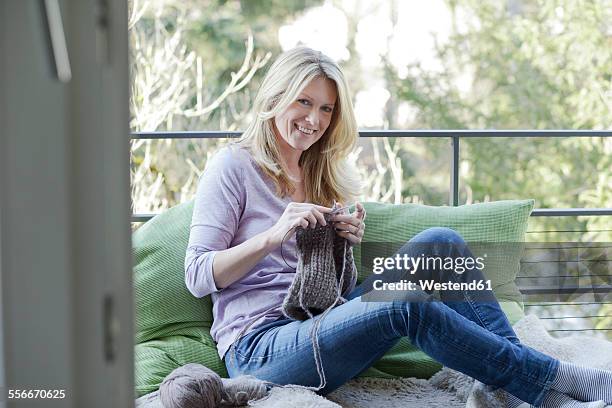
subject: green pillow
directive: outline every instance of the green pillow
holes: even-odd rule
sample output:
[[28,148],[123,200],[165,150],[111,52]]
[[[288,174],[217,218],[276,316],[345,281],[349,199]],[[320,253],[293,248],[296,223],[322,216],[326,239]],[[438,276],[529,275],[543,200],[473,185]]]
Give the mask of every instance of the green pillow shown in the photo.
[[225,366],[218,356],[215,343],[209,333],[209,328],[190,328],[190,335],[181,335],[169,336],[158,339],[136,344],[134,357],[136,362],[135,373],[135,389],[137,397],[156,391],[165,377],[172,371],[188,363],[199,363],[226,377],[227,377]]
[[175,207],[153,218],[134,232],[132,239],[135,262],[134,275],[136,343],[135,358],[135,371],[136,393],[140,396],[158,388],[164,377],[175,368],[190,362],[195,362],[204,364],[221,375],[227,377],[225,366],[219,358],[215,343],[209,333],[212,322],[212,304],[209,296],[199,299],[193,296],[185,287],[184,261],[189,235],[193,206],[193,201]]
[[[437,207],[414,204],[397,205],[376,203],[364,203],[367,214],[364,243],[395,243],[400,245],[425,229],[438,226],[449,227],[461,234],[473,250],[472,243],[519,243],[523,242],[529,216],[534,206],[534,200],[510,200],[453,207]],[[514,282],[520,267],[520,246],[508,245],[497,251],[487,248],[488,255],[485,274],[492,281],[492,285],[502,308],[512,324],[519,320],[523,315],[523,306],[521,294]],[[388,353],[370,368],[364,371],[360,376],[390,377],[411,377],[428,378],[441,368],[439,364],[412,345],[406,338],[402,338]],[[362,250],[378,250],[385,247],[389,253],[363,254],[365,258],[375,256],[391,256],[397,248],[387,244],[379,246],[366,245],[354,247],[355,262],[359,273],[358,283],[362,281],[372,272],[361,267]]]

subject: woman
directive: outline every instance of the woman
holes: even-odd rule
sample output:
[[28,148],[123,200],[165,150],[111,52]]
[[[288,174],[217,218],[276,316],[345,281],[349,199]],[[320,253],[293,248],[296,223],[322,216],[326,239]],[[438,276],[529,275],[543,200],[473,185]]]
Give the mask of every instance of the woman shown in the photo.
[[[320,378],[313,356],[313,347],[309,335],[314,320],[295,321],[283,317],[281,305],[294,276],[294,270],[287,266],[297,264],[294,229],[326,225],[335,201],[349,202],[360,187],[355,172],[345,160],[356,144],[357,129],[346,80],[337,64],[319,52],[301,46],[282,54],[274,63],[264,79],[254,104],[254,118],[238,143],[220,150],[209,163],[199,183],[185,264],[187,287],[196,298],[212,294],[214,322],[211,331],[231,377],[247,374],[275,383],[317,386]],[[509,406],[517,406],[522,400],[543,407],[576,407],[599,406],[580,402],[604,400],[612,404],[612,372],[590,369],[560,362],[521,344],[496,301],[476,302],[468,291],[441,295],[444,302],[432,302],[429,294],[420,293],[420,300],[379,302],[362,302],[360,295],[367,291],[368,283],[355,287],[355,280],[342,295],[349,301],[332,309],[320,323],[319,345],[324,371],[320,387],[322,394],[330,392],[374,363],[403,336],[441,363],[508,392]],[[426,246],[429,255],[458,257],[471,255],[461,237],[448,228],[433,228],[419,233],[399,253],[415,254],[414,244],[425,243],[442,244]],[[330,219],[339,234],[352,245],[360,243],[364,233],[365,210],[357,201],[354,214],[334,214]],[[455,279],[483,278],[475,268]],[[452,296],[460,296],[461,302],[448,301]]]

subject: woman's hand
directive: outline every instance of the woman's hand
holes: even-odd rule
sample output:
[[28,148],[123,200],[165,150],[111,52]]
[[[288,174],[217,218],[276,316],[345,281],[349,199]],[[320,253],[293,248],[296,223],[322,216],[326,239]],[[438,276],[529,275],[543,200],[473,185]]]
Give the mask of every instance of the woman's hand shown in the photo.
[[324,217],[324,213],[330,213],[333,209],[326,207],[309,203],[290,202],[276,224],[269,230],[268,240],[271,246],[276,247],[280,246],[282,241],[291,237],[295,231],[296,227],[300,226],[304,228],[314,228],[318,224],[325,226],[327,223]]
[[365,210],[362,204],[356,201],[355,206],[356,211],[352,214],[334,214],[331,219],[334,223],[335,228],[338,235],[348,240],[351,245],[360,244],[364,235],[365,225],[364,221],[366,214]]

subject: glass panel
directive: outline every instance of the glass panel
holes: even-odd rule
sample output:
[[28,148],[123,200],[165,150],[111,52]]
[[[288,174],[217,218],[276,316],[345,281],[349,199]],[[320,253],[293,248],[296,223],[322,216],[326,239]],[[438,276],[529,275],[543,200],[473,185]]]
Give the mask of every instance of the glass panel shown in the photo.
[[612,138],[598,137],[582,137],[492,138],[461,138],[460,159],[460,202],[466,203],[523,198],[533,198],[537,201],[535,208],[595,208],[612,207]]
[[531,302],[528,295],[525,298],[525,314],[536,314],[543,322],[545,326],[554,337],[563,337],[578,333],[612,340],[612,302],[601,302],[577,301],[569,304],[550,302],[546,303],[538,302]]
[[[523,257],[517,281],[518,286],[544,286],[562,283],[564,287],[570,286],[591,287],[595,286],[612,285],[612,216],[565,216],[563,217],[530,217],[526,236],[527,248],[533,248],[537,246],[560,248],[557,256],[543,256],[533,249],[527,249]],[[525,312],[534,314],[543,319],[545,326],[553,336],[560,337],[575,334],[572,330],[577,330],[585,334],[612,339],[612,293],[608,289],[607,293],[589,293],[568,295],[568,299],[553,302],[550,295],[535,294],[531,295],[524,292]]]
[[532,216],[529,220],[526,236],[526,242],[544,242],[612,242],[612,216],[572,216],[536,217]]
[[164,139],[154,140],[132,140],[132,149],[131,177],[133,213],[156,213],[193,198],[195,194],[199,177],[206,165],[207,160],[221,147],[229,143],[232,139],[182,139],[178,140]]
[[363,198],[367,201],[376,201],[390,203],[419,203],[429,205],[448,205],[449,201],[450,171],[450,160],[451,154],[449,138],[361,138],[359,142],[359,158],[357,166],[365,185]]

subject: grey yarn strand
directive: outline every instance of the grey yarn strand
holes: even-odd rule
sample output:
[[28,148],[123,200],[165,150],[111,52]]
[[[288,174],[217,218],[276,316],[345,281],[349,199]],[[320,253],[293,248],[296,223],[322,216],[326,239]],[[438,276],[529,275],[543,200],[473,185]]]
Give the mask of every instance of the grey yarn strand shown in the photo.
[[160,387],[160,398],[164,408],[216,408],[222,403],[227,406],[238,406],[245,405],[248,401],[262,398],[267,395],[266,383],[251,376],[243,376],[232,379],[222,379],[217,373],[202,365],[194,363],[189,363],[172,371],[164,380]]
[[222,393],[222,400],[224,404],[228,404],[234,406],[241,406],[246,405],[249,401],[261,399],[267,395],[267,390],[266,383],[252,376],[242,376],[232,379],[221,379],[223,384]]

